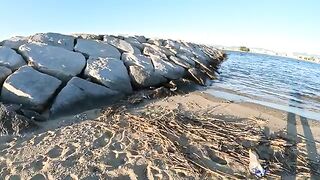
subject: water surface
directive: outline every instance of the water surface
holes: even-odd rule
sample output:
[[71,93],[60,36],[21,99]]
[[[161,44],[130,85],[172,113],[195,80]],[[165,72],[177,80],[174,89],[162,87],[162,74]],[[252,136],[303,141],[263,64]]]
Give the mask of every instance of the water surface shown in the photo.
[[311,119],[320,120],[320,64],[297,60],[289,58],[258,54],[237,52],[227,52],[229,58],[220,66],[218,80],[215,80],[212,85],[207,91],[208,92],[215,96],[238,101],[243,101],[252,102],[297,114]]

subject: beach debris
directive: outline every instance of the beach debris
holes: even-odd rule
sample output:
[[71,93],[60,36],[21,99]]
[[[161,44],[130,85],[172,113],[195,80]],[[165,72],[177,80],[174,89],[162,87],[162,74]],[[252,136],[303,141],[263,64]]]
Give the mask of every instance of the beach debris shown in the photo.
[[249,169],[251,173],[258,177],[262,177],[266,175],[266,173],[265,168],[264,170],[259,162],[259,158],[258,154],[254,151],[253,152],[250,148],[249,153],[249,158],[250,162],[249,165]]

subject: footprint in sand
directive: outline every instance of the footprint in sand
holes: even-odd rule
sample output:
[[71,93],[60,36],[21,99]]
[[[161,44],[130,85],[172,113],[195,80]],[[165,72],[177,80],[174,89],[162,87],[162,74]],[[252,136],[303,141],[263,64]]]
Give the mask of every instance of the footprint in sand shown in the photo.
[[57,146],[55,146],[50,150],[47,152],[47,155],[51,158],[56,158],[60,156],[63,150],[61,147],[56,145]]
[[115,169],[125,164],[128,160],[128,158],[127,153],[120,153],[110,152],[106,158],[104,160],[105,164],[109,165],[110,167],[111,165],[111,169],[109,167],[108,170],[109,170]]
[[71,155],[76,152],[77,148],[77,147],[71,144],[70,143],[67,147],[67,152],[63,155],[67,157]]
[[8,180],[20,180],[22,178],[18,175],[13,175],[9,176]]
[[93,148],[95,149],[100,148],[106,146],[110,141],[111,136],[112,138],[112,134],[111,132],[107,132],[105,133],[104,133],[98,138],[93,141]]
[[46,177],[43,175],[41,174],[37,174],[33,176],[30,180],[46,180]]
[[39,135],[30,140],[31,143],[35,146],[39,144],[41,142],[42,142],[45,136],[46,135],[43,134]]
[[30,167],[34,169],[34,171],[39,171],[43,169],[47,162],[47,158],[42,156],[38,156],[40,157],[37,157],[37,159],[30,163]]

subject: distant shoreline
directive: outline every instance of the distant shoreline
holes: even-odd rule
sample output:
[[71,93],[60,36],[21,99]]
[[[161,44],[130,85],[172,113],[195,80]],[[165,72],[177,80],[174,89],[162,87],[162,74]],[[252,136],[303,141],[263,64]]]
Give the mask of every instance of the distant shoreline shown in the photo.
[[273,54],[269,53],[255,52],[249,52],[251,51],[247,52],[238,50],[231,50],[218,48],[222,50],[222,51],[229,52],[236,52],[247,53],[256,54],[267,55],[276,57],[280,57],[292,59],[302,61],[314,63],[320,64],[320,59],[319,61],[315,61],[307,60],[294,56],[286,56]]

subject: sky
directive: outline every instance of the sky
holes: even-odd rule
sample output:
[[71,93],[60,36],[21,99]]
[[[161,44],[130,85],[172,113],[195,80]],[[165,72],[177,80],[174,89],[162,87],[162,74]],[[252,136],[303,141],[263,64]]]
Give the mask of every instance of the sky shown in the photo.
[[243,46],[263,48],[284,52],[303,52],[315,54],[320,54],[320,0],[314,0],[191,0],[85,0],[2,0],[0,4],[0,40],[17,35],[30,35],[40,32],[56,32],[68,34],[75,33],[122,34],[138,34],[152,37],[178,39],[214,45],[237,46]]

